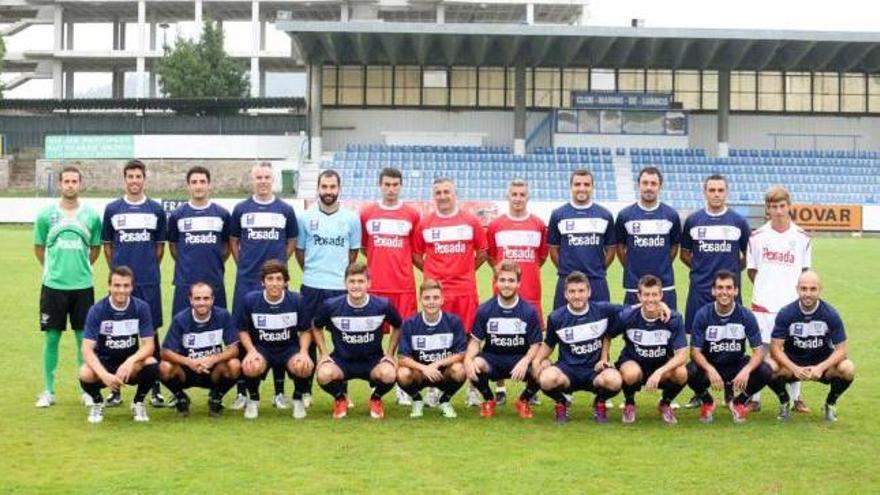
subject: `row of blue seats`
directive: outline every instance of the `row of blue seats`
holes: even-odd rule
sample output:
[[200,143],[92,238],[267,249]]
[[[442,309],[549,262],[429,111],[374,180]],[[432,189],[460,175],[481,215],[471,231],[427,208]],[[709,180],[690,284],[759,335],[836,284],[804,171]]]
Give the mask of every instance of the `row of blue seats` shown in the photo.
[[632,163],[644,165],[655,165],[661,167],[670,164],[706,164],[725,165],[729,164],[740,165],[776,165],[781,166],[790,165],[813,166],[826,165],[859,167],[872,169],[880,165],[877,160],[854,158],[850,159],[840,158],[785,158],[773,157],[769,158],[737,157],[718,158],[706,157],[649,157],[641,156],[632,158]]
[[[668,165],[660,169],[665,175],[678,173],[685,174],[709,175],[715,173],[726,175],[767,175],[765,174],[824,176],[841,176],[856,177],[861,181],[866,177],[870,178],[876,176],[876,171],[868,169],[852,167],[833,167],[827,166],[815,167],[793,166],[738,166],[698,165]],[[631,170],[635,172],[643,168],[639,165],[633,164]]]
[[466,152],[475,153],[509,153],[511,148],[504,146],[473,146],[451,145],[398,145],[376,144],[348,144],[345,150],[350,152],[357,151],[410,152],[459,153]]
[[630,148],[629,151],[630,156],[634,157],[638,156],[667,157],[702,157],[706,154],[704,149],[700,148]]
[[[781,181],[768,181],[761,183],[740,183],[735,185],[730,188],[731,192],[751,192],[763,194],[771,184],[782,183],[794,194],[819,192],[826,193],[867,194],[873,193],[877,189],[876,185],[866,184],[830,184],[808,183],[797,183]],[[683,182],[669,182],[664,185],[664,193],[668,191],[693,191],[702,195],[702,184],[695,182]]]
[[[721,173],[730,183],[731,188],[736,188],[737,184],[750,183],[782,183],[786,184],[795,183],[838,184],[857,184],[880,185],[880,176],[840,175],[841,174],[827,175],[790,174],[766,173],[754,173],[750,174],[742,173],[737,174]],[[682,173],[668,173],[663,176],[668,184],[677,181],[688,181],[694,183],[699,183],[714,172],[707,172],[701,175]]]
[[880,158],[880,152],[876,151],[858,150],[804,150],[782,149],[732,149],[729,156],[736,157],[777,157],[832,158]]
[[612,152],[611,148],[605,147],[601,148],[597,147],[536,147],[533,152],[533,153],[541,155],[554,154],[571,154],[597,156],[611,156]]
[[[558,171],[568,173],[576,169],[587,169],[594,173],[606,172],[613,173],[614,167],[610,164],[586,163],[539,163],[535,164],[487,163],[466,162],[454,163],[417,163],[399,164],[399,169],[404,172],[409,171],[421,171],[454,172],[462,170],[491,171],[502,171],[512,174],[521,174],[533,171],[539,172]],[[346,161],[341,162],[327,161],[322,164],[322,168],[333,168],[341,172],[353,170],[373,170],[377,172],[389,163],[362,163]]]
[[[507,189],[508,178],[501,177],[489,177],[459,176],[454,178],[458,188],[472,186],[489,189],[500,188]],[[528,177],[524,179],[529,182],[531,188],[552,187],[562,190],[567,190],[568,181],[555,178]],[[404,180],[404,188],[423,189],[431,189],[433,178],[410,178]],[[375,179],[371,177],[357,177],[346,181],[344,186],[369,186],[375,189],[376,185]],[[616,191],[616,186],[612,180],[596,181],[594,190],[612,192]]]
[[612,157],[608,156],[573,155],[526,155],[520,156],[509,154],[484,154],[462,153],[440,154],[434,153],[416,154],[394,153],[354,152],[339,152],[333,157],[337,161],[407,163],[414,162],[447,161],[496,162],[524,163],[583,162],[612,163]]

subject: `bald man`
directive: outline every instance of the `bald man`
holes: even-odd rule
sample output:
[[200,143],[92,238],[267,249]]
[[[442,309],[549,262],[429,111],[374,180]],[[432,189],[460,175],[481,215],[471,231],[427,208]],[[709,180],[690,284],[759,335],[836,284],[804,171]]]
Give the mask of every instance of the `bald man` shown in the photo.
[[[820,298],[822,291],[821,279],[815,271],[807,270],[799,276],[797,284],[798,300],[782,308],[776,318],[771,337],[771,359],[769,363],[774,372],[774,377],[786,381],[817,381],[830,386],[824,409],[825,421],[832,422],[837,421],[836,406],[838,399],[854,381],[855,365],[847,356],[847,341],[843,323],[837,311],[829,304]],[[790,418],[790,405],[784,389],[780,395],[780,408],[779,419],[787,422]]]

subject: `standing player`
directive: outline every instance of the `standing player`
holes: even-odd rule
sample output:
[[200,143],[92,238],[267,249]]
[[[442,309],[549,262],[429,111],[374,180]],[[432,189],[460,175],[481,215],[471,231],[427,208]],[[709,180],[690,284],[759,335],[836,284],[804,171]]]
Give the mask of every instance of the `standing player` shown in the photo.
[[[419,232],[415,239],[413,264],[424,272],[424,277],[436,280],[444,287],[444,311],[457,315],[461,320],[467,332],[472,328],[478,302],[475,272],[487,259],[487,241],[485,231],[477,218],[458,208],[455,186],[451,178],[441,177],[433,181],[432,192],[435,210],[424,217],[419,224]],[[480,404],[478,396],[472,388],[468,395],[468,406]]]
[[647,391],[662,389],[662,396],[658,408],[665,423],[672,424],[678,423],[671,404],[684,387],[687,380],[686,364],[688,353],[688,344],[681,315],[673,311],[667,321],[662,320],[661,304],[663,297],[661,279],[652,275],[645,275],[638,282],[638,299],[641,307],[625,311],[620,317],[620,322],[614,333],[623,335],[624,346],[615,365],[622,375],[625,405],[622,420],[626,424],[634,423],[636,419],[635,393],[644,385]]
[[[811,266],[811,239],[808,233],[795,224],[791,219],[790,212],[791,201],[789,192],[781,186],[771,186],[765,194],[765,206],[770,220],[751,234],[747,254],[747,274],[753,283],[752,300],[752,309],[758,321],[764,343],[769,346],[776,316],[782,307],[796,300],[799,296],[796,289],[800,274]],[[810,410],[800,396],[800,383],[795,381],[790,385],[793,408],[796,412],[808,413]],[[756,394],[749,405],[752,410],[760,410],[760,394]]]
[[[321,357],[318,362],[316,374],[319,385],[334,398],[333,418],[338,419],[345,417],[349,407],[345,384],[352,379],[368,380],[373,387],[369,403],[371,418],[384,419],[383,395],[393,388],[397,375],[394,357],[399,341],[399,329],[402,322],[396,311],[387,299],[369,295],[370,281],[367,266],[361,262],[354,262],[346,269],[345,278],[346,294],[324,301],[314,317],[314,335]],[[382,347],[383,333],[382,328],[386,324],[391,327],[389,343],[385,351]],[[328,354],[322,330],[330,331],[334,350]]]
[[227,303],[224,278],[225,272],[225,262],[229,255],[229,242],[230,214],[224,207],[210,201],[210,186],[211,176],[209,170],[198,165],[189,169],[186,175],[187,188],[190,198],[189,202],[180,205],[170,214],[168,222],[168,240],[170,253],[175,262],[174,281],[175,290],[172,306],[172,315],[176,315],[190,306],[190,286],[196,282],[204,282],[211,286],[212,292],[213,304],[226,309]]
[[[412,256],[415,238],[418,234],[419,213],[414,209],[404,204],[400,199],[400,192],[402,185],[402,174],[397,168],[384,168],[379,174],[380,201],[364,206],[360,212],[362,239],[361,248],[367,260],[368,269],[373,277],[370,293],[387,298],[403,318],[408,318],[417,312],[417,306]],[[397,393],[397,402],[404,405],[409,404],[409,397],[398,388]]]
[[413,398],[411,417],[421,417],[423,413],[423,403],[419,394],[421,389],[429,385],[434,385],[443,391],[439,401],[439,410],[446,419],[458,417],[450,402],[455,393],[461,388],[465,379],[463,362],[466,346],[466,335],[460,320],[456,315],[442,312],[443,297],[442,288],[438,282],[427,278],[420,287],[420,297],[422,304],[422,312],[404,321],[401,332],[397,378],[397,384]]
[[[568,422],[568,405],[564,394],[580,390],[595,392],[596,396],[593,405],[593,417],[599,424],[608,422],[606,401],[618,393],[622,385],[621,375],[609,362],[610,336],[622,307],[606,302],[589,302],[591,289],[588,277],[580,272],[574,271],[565,276],[565,291],[566,307],[556,309],[549,315],[545,340],[541,345],[532,367],[539,372],[539,382],[542,390],[555,401],[555,416],[558,423]],[[558,343],[559,353],[557,362],[551,365],[548,359]]]
[[240,374],[241,368],[238,345],[239,337],[230,314],[226,309],[216,305],[211,285],[203,282],[190,283],[190,306],[174,315],[162,345],[159,373],[162,381],[175,395],[175,407],[182,416],[189,416],[190,400],[183,389],[191,387],[209,388],[209,415],[216,418],[222,414],[222,400],[227,391],[234,385]]
[[[541,268],[546,260],[548,252],[547,241],[547,228],[541,219],[528,211],[529,190],[527,182],[521,179],[515,179],[510,182],[508,189],[508,213],[495,218],[489,225],[487,231],[488,257],[493,267],[504,260],[516,262],[520,266],[522,273],[522,282],[520,286],[520,296],[535,307],[539,316],[539,321],[543,323],[543,313],[541,307]],[[506,392],[503,379],[496,384],[496,403],[501,406],[506,400]]]
[[[712,422],[715,405],[713,397],[708,391],[709,387],[715,390],[724,391],[726,397],[734,397],[729,404],[734,422],[741,423],[746,420],[748,409],[746,403],[749,397],[770,382],[772,371],[764,361],[766,357],[755,315],[736,300],[739,293],[735,272],[721,270],[715,273],[712,290],[716,301],[705,305],[695,313],[691,334],[691,353],[693,361],[687,365],[689,385],[701,401],[700,422]],[[751,358],[746,355],[746,346],[753,348]]]
[[475,317],[464,361],[467,376],[483,397],[480,413],[481,417],[493,417],[496,405],[494,395],[489,386],[489,380],[500,380],[510,378],[527,384],[516,403],[516,408],[520,418],[527,419],[533,417],[529,402],[539,389],[536,377],[531,365],[541,342],[541,327],[537,311],[532,305],[521,299],[518,293],[521,281],[521,271],[519,265],[510,261],[504,261],[495,267],[494,279],[498,295],[480,305]]
[[[705,209],[693,212],[685,221],[682,234],[680,258],[684,264],[690,268],[690,283],[685,315],[685,330],[690,335],[696,311],[713,301],[713,279],[715,274],[723,269],[735,275],[734,283],[737,288],[736,302],[741,303],[738,289],[741,285],[740,272],[745,266],[745,255],[751,230],[745,218],[727,207],[728,188],[726,179],[720,175],[712,175],[704,181]],[[696,395],[685,407],[699,407],[702,403]]]
[[138,384],[132,404],[133,419],[137,422],[150,421],[143,400],[158,377],[158,364],[154,357],[155,336],[151,316],[152,310],[146,302],[132,295],[134,288],[134,273],[126,266],[122,265],[112,268],[108,279],[109,295],[99,301],[90,309],[86,320],[82,350],[85,363],[80,368],[79,376],[82,389],[91,397],[92,403],[88,418],[89,423],[96,424],[103,421],[103,400],[100,390],[105,386],[117,393],[122,386],[128,384]]
[[[346,268],[357,259],[358,252],[361,246],[361,226],[357,213],[349,209],[341,207],[339,200],[341,189],[341,178],[335,170],[323,170],[318,177],[318,204],[305,211],[299,223],[299,231],[296,250],[296,258],[303,271],[301,290],[304,314],[314,316],[324,301],[345,294],[345,276]],[[310,376],[305,390],[307,405],[311,400],[311,390],[314,377]],[[313,361],[316,357],[314,344],[308,349]]]
[[[822,285],[818,274],[812,271],[806,271],[799,276],[797,290],[799,299],[781,308],[777,316],[772,334],[771,352],[772,358],[771,364],[774,368],[776,375],[784,380],[804,380],[817,381],[831,385],[825,402],[824,415],[826,421],[833,422],[837,420],[836,407],[837,399],[850,387],[855,375],[855,365],[847,356],[846,330],[838,313],[830,304],[821,299]],[[783,396],[781,400],[780,420],[789,420],[789,401]]]
[[638,202],[621,210],[616,221],[616,231],[617,253],[624,270],[623,283],[626,294],[624,304],[635,304],[637,300],[639,279],[646,275],[654,275],[662,281],[662,300],[672,309],[677,309],[677,301],[672,263],[678,254],[681,231],[681,225],[678,213],[673,208],[659,201],[659,195],[663,180],[661,172],[655,167],[646,167],[639,172],[638,183],[640,198]]
[[306,407],[302,397],[306,382],[313,370],[313,361],[308,355],[308,349],[311,343],[311,326],[305,313],[300,295],[288,290],[289,276],[287,264],[277,260],[268,260],[261,268],[263,290],[253,291],[246,295],[234,316],[239,332],[240,341],[245,353],[242,363],[242,373],[245,377],[249,394],[244,414],[245,419],[257,419],[259,406],[259,385],[270,370],[281,369],[290,373],[294,380],[293,419],[303,419],[306,415]]
[[592,201],[592,193],[594,186],[592,174],[588,170],[580,169],[571,173],[570,180],[571,202],[552,211],[548,226],[549,230],[549,252],[551,260],[557,268],[558,276],[554,298],[553,308],[557,309],[566,305],[564,282],[567,276],[574,271],[579,271],[587,275],[591,289],[590,300],[608,302],[610,298],[606,276],[606,269],[613,262],[615,254],[614,219],[608,210]]
[[[276,259],[286,263],[296,246],[297,228],[297,219],[293,208],[283,200],[272,193],[273,173],[271,163],[261,162],[252,167],[250,176],[253,190],[253,196],[235,205],[231,218],[230,229],[230,249],[237,266],[233,303],[233,315],[248,293],[262,290],[261,277],[261,268],[266,261]],[[283,409],[289,407],[284,395],[284,369],[273,370],[275,395],[273,401],[273,406]],[[245,382],[241,379],[238,384],[238,393],[231,409],[242,410],[247,402]]]
[[[122,197],[108,204],[104,210],[102,236],[105,257],[111,268],[124,265],[130,267],[135,275],[134,296],[146,302],[151,310],[152,324],[158,340],[158,329],[162,327],[163,321],[160,266],[164,253],[167,217],[161,205],[157,202],[146,197],[144,191],[146,176],[145,165],[139,160],[130,160],[123,169],[125,193]],[[165,407],[165,401],[160,392],[158,379],[153,387],[151,404],[155,407]],[[107,407],[118,406],[122,400],[116,388],[113,394],[108,398]],[[159,361],[159,346],[153,346],[156,361]]]
[[[39,396],[35,405],[39,408],[49,407],[55,403],[55,374],[58,362],[58,351],[62,332],[67,328],[68,316],[77,342],[77,365],[83,366],[83,358],[80,350],[87,313],[94,301],[94,283],[92,266],[98,257],[101,243],[101,219],[93,209],[78,200],[83,176],[77,167],[67,166],[59,174],[60,201],[49,206],[40,211],[34,223],[34,252],[43,269],[40,299],[40,327],[45,336],[43,351],[43,374],[45,389]],[[88,406],[92,398],[83,393],[83,400]]]

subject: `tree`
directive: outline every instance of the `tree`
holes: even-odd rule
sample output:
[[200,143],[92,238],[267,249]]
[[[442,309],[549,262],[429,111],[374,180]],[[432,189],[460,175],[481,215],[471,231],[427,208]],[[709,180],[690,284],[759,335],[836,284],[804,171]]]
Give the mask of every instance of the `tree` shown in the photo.
[[224,32],[215,22],[205,21],[201,38],[197,41],[178,39],[172,50],[165,46],[165,53],[162,59],[158,61],[156,72],[160,77],[160,90],[164,95],[177,98],[208,97],[246,97],[250,91],[247,69],[243,64],[229,57],[223,49]]

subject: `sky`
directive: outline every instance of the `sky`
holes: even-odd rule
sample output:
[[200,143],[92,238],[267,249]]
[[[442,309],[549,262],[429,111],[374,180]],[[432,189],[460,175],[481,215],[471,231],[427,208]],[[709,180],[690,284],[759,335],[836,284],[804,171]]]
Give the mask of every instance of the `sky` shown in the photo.
[[[791,30],[851,31],[880,32],[880,4],[869,0],[752,0],[725,1],[711,0],[592,0],[589,5],[589,24],[603,26],[629,26],[632,18],[642,19],[646,27],[662,27]],[[52,49],[52,26],[34,26],[6,39],[7,51],[13,52],[28,49]],[[112,34],[109,25],[81,25],[75,32],[74,47],[85,50],[110,50]],[[78,74],[74,83],[78,95],[100,96],[110,85],[109,74]],[[5,93],[5,97],[50,97],[52,84],[50,80],[32,81]],[[251,43],[249,22],[225,24],[227,46]],[[302,75],[278,74],[270,81],[269,88],[294,88],[293,92],[300,93],[306,89]],[[290,53],[286,35],[272,29],[267,38],[268,50]],[[164,33],[170,42],[179,33],[187,36],[195,30],[190,22],[172,26]],[[163,32],[156,32],[157,46],[161,46]],[[134,25],[127,28],[129,40],[134,36]],[[3,74],[0,78],[6,82],[15,74]],[[133,89],[133,84],[128,84],[129,91]]]

